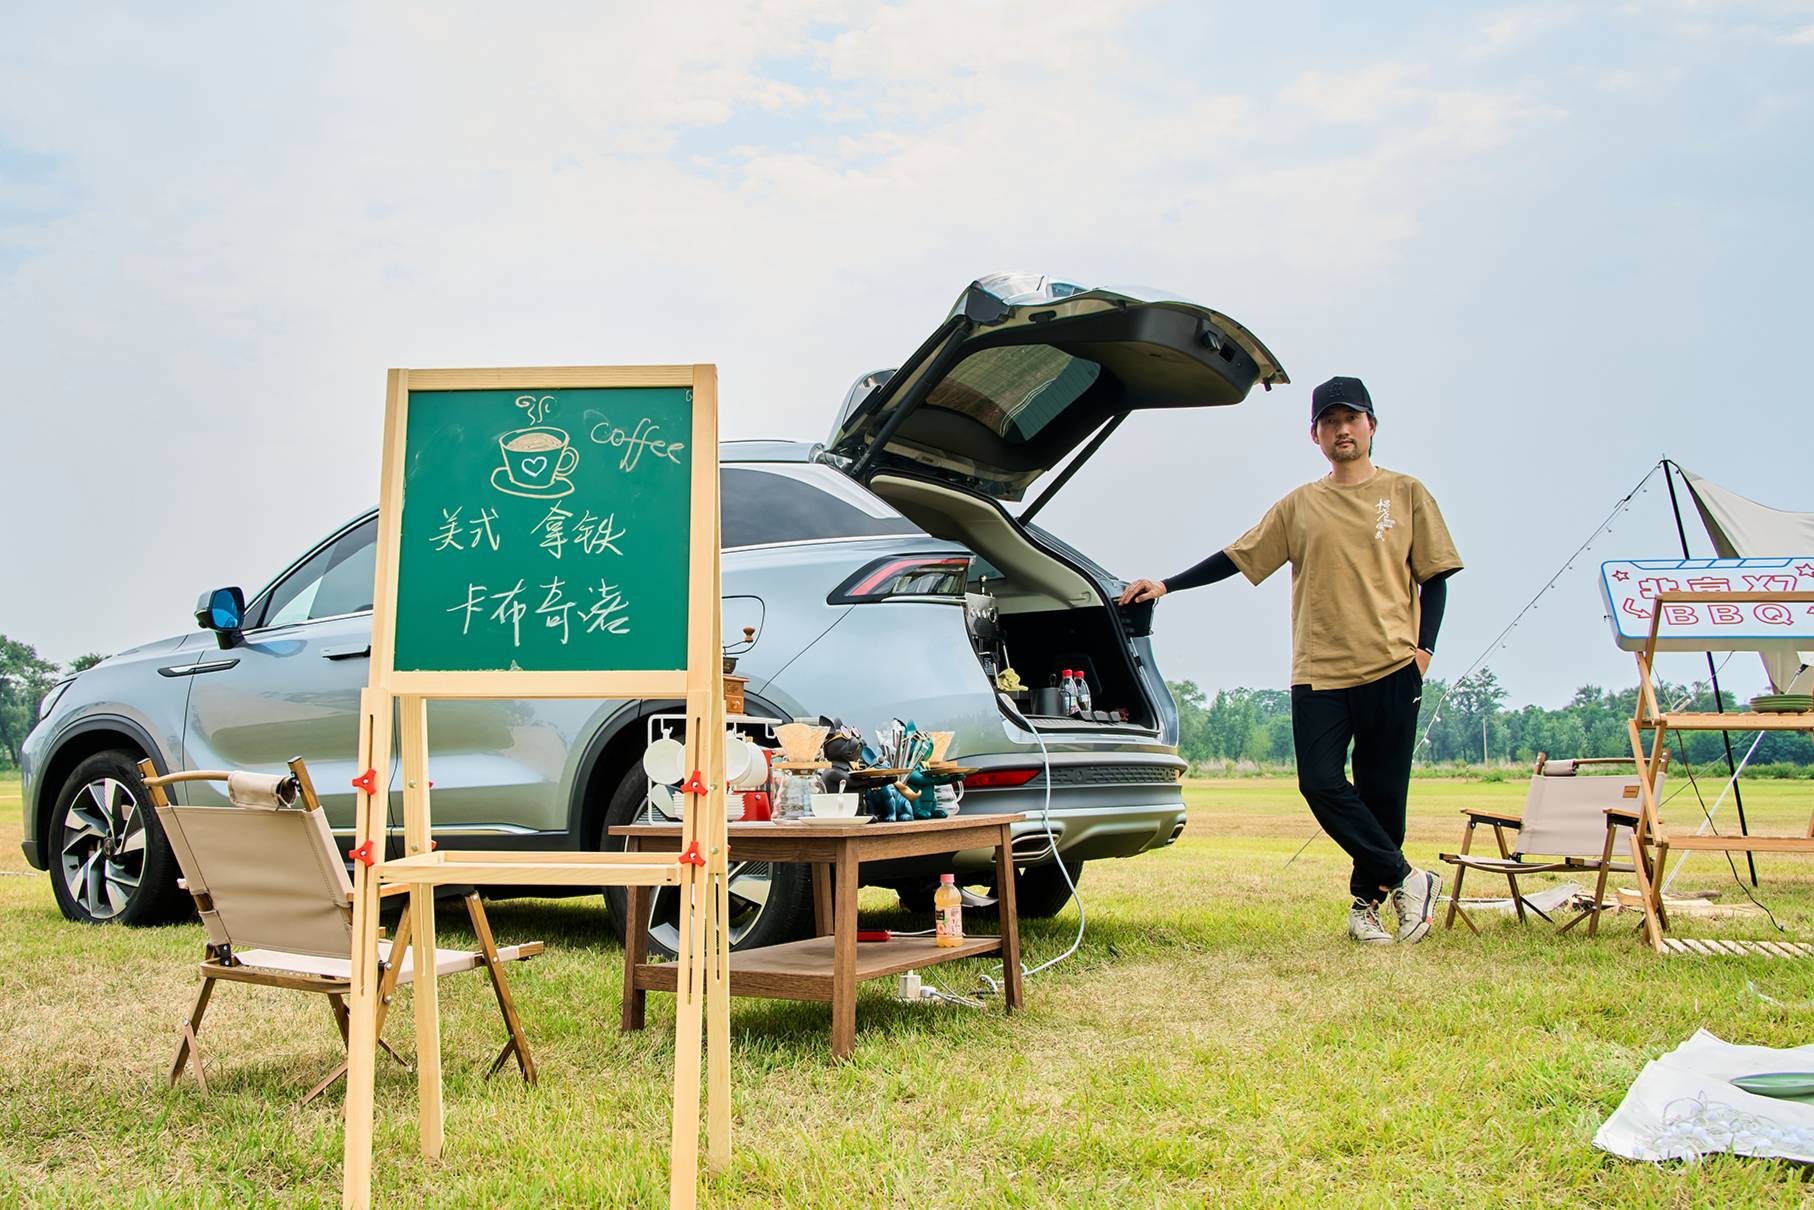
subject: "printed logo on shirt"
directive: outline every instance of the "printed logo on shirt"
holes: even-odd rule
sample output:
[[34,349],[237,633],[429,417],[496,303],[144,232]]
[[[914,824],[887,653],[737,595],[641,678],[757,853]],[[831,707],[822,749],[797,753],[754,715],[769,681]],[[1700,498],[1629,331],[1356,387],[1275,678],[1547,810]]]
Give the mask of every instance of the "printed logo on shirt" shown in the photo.
[[1375,537],[1377,541],[1384,541],[1388,530],[1395,528],[1396,523],[1391,514],[1391,502],[1389,498],[1381,497],[1376,504],[1376,511],[1378,515]]

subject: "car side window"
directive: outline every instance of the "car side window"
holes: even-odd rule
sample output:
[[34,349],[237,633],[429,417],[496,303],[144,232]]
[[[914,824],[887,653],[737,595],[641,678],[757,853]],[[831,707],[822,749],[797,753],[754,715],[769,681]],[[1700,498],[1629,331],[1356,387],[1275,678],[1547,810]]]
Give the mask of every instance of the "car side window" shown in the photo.
[[376,517],[348,531],[329,545],[317,551],[274,588],[268,596],[258,627],[269,628],[371,609],[375,567]]
[[816,476],[838,476],[838,472],[824,467],[805,465],[787,471],[734,467],[720,469],[722,541],[726,548],[805,540],[920,533],[913,524],[857,484],[841,477],[818,485],[808,480]]

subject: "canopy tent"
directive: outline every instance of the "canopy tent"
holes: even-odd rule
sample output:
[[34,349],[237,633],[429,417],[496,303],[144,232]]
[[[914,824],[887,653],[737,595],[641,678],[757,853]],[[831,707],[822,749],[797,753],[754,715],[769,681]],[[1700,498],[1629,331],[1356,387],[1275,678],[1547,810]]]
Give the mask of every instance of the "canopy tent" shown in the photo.
[[[1727,558],[1799,555],[1814,551],[1814,512],[1794,512],[1767,507],[1677,465],[1719,557]],[[1814,680],[1814,652],[1764,652],[1762,659],[1775,692],[1809,692]]]

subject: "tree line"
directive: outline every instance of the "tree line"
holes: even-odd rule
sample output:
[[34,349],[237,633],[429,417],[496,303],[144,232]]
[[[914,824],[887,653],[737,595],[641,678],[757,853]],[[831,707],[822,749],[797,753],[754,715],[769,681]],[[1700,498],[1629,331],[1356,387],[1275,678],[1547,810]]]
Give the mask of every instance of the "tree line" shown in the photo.
[[66,672],[59,665],[40,656],[32,645],[0,635],[0,770],[17,769],[23,743],[37,720],[40,702],[61,677],[81,672],[104,658],[100,653],[85,654],[71,661]]
[[[1532,764],[1540,751],[1557,758],[1631,756],[1626,722],[1634,716],[1637,688],[1612,691],[1585,684],[1558,710],[1532,705],[1508,710],[1505,691],[1489,667],[1452,685],[1438,678],[1426,681],[1419,710],[1417,764]],[[1257,765],[1291,765],[1294,759],[1288,690],[1230,688],[1210,694],[1191,681],[1169,683],[1180,714],[1180,753],[1194,766],[1241,761]],[[1777,732],[1764,734],[1747,767],[1814,766],[1814,746],[1804,734]],[[1717,709],[1711,688],[1658,683],[1659,696],[1666,706],[1688,710]],[[1696,766],[1725,762],[1725,742],[1718,732],[1701,732],[1682,737],[1688,759]],[[1742,758],[1751,745],[1752,735],[1733,733],[1734,757]],[[1729,691],[1722,696],[1728,712],[1746,708]]]

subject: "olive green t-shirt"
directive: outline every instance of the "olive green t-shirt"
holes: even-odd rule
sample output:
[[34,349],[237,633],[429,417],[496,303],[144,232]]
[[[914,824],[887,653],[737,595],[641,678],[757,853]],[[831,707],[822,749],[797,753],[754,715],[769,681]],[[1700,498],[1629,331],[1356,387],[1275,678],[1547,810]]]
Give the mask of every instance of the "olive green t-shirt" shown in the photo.
[[1287,562],[1292,565],[1293,682],[1320,690],[1344,688],[1375,681],[1404,667],[1414,659],[1419,616],[1418,585],[1442,573],[1458,571],[1463,565],[1436,504],[1423,483],[1410,476],[1378,467],[1370,480],[1345,486],[1326,478],[1300,486],[1276,503],[1256,526],[1224,550],[1237,568],[1256,586]]

